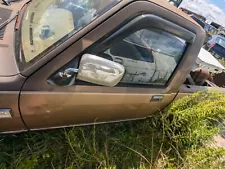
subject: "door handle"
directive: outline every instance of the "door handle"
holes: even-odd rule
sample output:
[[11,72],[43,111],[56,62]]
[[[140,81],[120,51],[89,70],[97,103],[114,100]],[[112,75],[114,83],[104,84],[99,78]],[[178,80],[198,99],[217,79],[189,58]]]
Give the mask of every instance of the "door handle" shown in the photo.
[[165,95],[155,95],[154,97],[153,95],[150,102],[161,102],[163,100],[164,96]]

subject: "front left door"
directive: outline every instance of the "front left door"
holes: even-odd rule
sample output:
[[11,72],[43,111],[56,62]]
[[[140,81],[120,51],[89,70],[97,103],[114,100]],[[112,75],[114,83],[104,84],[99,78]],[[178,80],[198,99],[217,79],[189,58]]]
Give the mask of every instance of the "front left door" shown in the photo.
[[[198,51],[193,46],[199,45],[202,39],[195,35],[200,32],[200,28],[192,23],[186,24],[187,21],[172,12],[149,1],[139,1],[130,3],[124,0],[123,5],[119,6],[117,11],[107,19],[99,17],[99,20],[103,19],[101,24],[90,29],[95,23],[90,24],[82,31],[87,31],[82,37],[78,38],[73,44],[63,51],[33,74],[28,79],[24,85],[20,97],[20,108],[24,120],[27,126],[31,129],[36,129],[78,125],[119,121],[144,118],[161,109],[168,105],[174,99],[179,88],[185,79],[184,75],[186,75],[191,68],[191,64],[187,65],[187,59],[190,64]],[[108,87],[92,84],[77,80],[76,77],[69,80],[62,81],[60,84],[54,83],[54,75],[63,71],[68,68],[79,68],[79,61],[84,53],[94,54],[100,57],[104,57],[121,64],[125,67],[126,71],[125,76],[117,86],[113,87]],[[111,50],[117,45],[127,40],[127,38],[144,30],[156,34],[164,40],[156,43],[161,45],[154,46],[151,41],[140,44],[135,41],[128,42],[132,44],[130,49],[124,47],[125,55],[118,53],[111,56],[106,52]],[[167,46],[169,42],[165,44],[171,37],[175,39],[180,39],[184,42],[182,48],[173,48],[173,45]],[[126,55],[127,50],[133,50],[132,55]],[[141,14],[144,10],[145,15]],[[155,36],[149,37],[153,39]]]

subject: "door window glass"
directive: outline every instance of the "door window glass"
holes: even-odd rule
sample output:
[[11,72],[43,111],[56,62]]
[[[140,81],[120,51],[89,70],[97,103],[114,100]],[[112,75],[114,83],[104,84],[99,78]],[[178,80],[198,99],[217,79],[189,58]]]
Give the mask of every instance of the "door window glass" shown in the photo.
[[176,36],[161,30],[153,29],[150,30],[144,29],[134,33],[126,38],[122,40],[117,41],[110,45],[110,47],[103,52],[98,52],[99,49],[94,48],[91,53],[111,60],[118,63],[122,64],[125,68],[125,74],[121,82],[121,83],[134,84],[159,85],[166,85],[166,84],[172,75],[175,70],[185,51],[187,44],[184,40]]
[[[165,86],[174,73],[177,66],[182,58],[187,47],[186,41],[174,35],[164,31],[156,29],[144,29],[136,32],[123,39],[120,38],[120,36],[115,38],[112,42],[108,43],[107,40],[102,43],[97,43],[89,48],[84,53],[92,54],[118,63],[124,66],[125,70],[124,76],[118,85],[123,85],[127,86],[132,85],[142,85],[161,86]],[[75,79],[75,75],[63,78],[61,78],[65,76],[60,76],[59,72],[64,72],[64,69],[73,68],[75,64],[77,69],[80,57],[76,57],[74,60],[66,65],[48,79],[48,82],[55,85],[66,86],[76,84],[87,84]]]

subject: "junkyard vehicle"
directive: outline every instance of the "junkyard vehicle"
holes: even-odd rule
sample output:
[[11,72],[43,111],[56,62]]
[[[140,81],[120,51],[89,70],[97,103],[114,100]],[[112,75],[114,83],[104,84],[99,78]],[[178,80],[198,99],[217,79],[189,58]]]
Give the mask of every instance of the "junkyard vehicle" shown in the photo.
[[206,49],[207,50],[212,53],[215,57],[224,59],[225,57],[225,37],[220,35],[213,35],[206,45],[205,47]]
[[208,26],[205,25],[207,25],[203,20],[196,16],[192,14],[190,15],[189,15],[192,19],[196,21],[205,31],[206,32],[206,36],[204,44],[206,44],[210,38],[211,36],[211,34],[207,31],[206,31]]
[[97,123],[115,122],[136,119],[142,119],[165,107],[175,100],[199,90],[210,90],[214,85],[197,86],[189,75],[195,64],[200,65],[196,60],[205,39],[205,32],[194,20],[164,0],[141,1],[122,0],[50,0],[46,1],[40,0],[31,1],[23,0],[12,2],[10,6],[0,5],[1,26],[0,41],[0,132],[5,133],[54,128]]
[[205,23],[205,28],[206,32],[210,35],[210,38],[213,34],[214,35],[218,33],[218,29],[211,25],[207,23]]
[[194,20],[204,29],[206,24],[201,20],[199,18],[192,14],[192,15],[189,16]]

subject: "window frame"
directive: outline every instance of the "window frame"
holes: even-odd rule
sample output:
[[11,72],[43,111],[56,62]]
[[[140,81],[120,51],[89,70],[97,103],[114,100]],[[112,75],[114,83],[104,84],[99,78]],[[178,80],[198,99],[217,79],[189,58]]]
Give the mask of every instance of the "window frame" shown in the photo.
[[[184,16],[156,3],[148,1],[122,1],[111,10],[92,23],[83,30],[77,34],[48,54],[42,59],[20,74],[28,78],[22,90],[23,92],[28,91],[36,91],[67,92],[85,92],[94,93],[98,92],[105,93],[133,93],[137,94],[162,93],[166,94],[173,93],[177,93],[177,92],[186,79],[186,76],[189,72],[197,56],[204,41],[205,33],[200,27],[191,20],[185,16]],[[196,37],[188,49],[178,71],[169,86],[165,89],[149,88],[116,87],[112,88],[101,86],[94,87],[94,86],[87,85],[89,86],[79,85],[64,87],[50,85],[47,80],[51,75],[77,57],[85,50],[100,39],[106,36],[115,30],[121,25],[132,17],[134,17],[141,14],[152,14],[179,25],[193,33]]]
[[[112,40],[114,41],[118,36],[121,39],[128,37],[124,35],[122,36],[120,35],[124,32],[128,32],[126,31],[130,29],[134,32],[125,34],[129,36],[136,31],[149,28],[150,29],[156,29],[161,30],[172,35],[176,36],[181,39],[186,41],[186,48],[183,53],[181,58],[177,64],[173,72],[165,85],[147,84],[137,84],[127,83],[121,82],[117,85],[114,87],[124,87],[145,88],[155,88],[164,89],[168,87],[176,74],[176,73],[184,59],[184,57],[191,44],[194,42],[196,35],[192,32],[174,23],[152,14],[139,14],[135,16],[130,18],[126,21],[110,32],[105,36],[101,38],[89,47],[86,49],[78,56],[77,57],[81,58],[83,54],[87,53],[91,54],[90,50],[93,48],[97,48],[101,45],[105,43],[110,43],[111,39]],[[93,84],[86,82],[81,81],[76,79],[74,85],[75,85],[98,86],[100,85]],[[138,21],[138,17],[143,17],[143,15],[144,15],[148,16],[140,21]],[[154,23],[150,25],[145,24],[150,22],[151,21]],[[164,27],[164,24],[171,25],[168,27]]]

